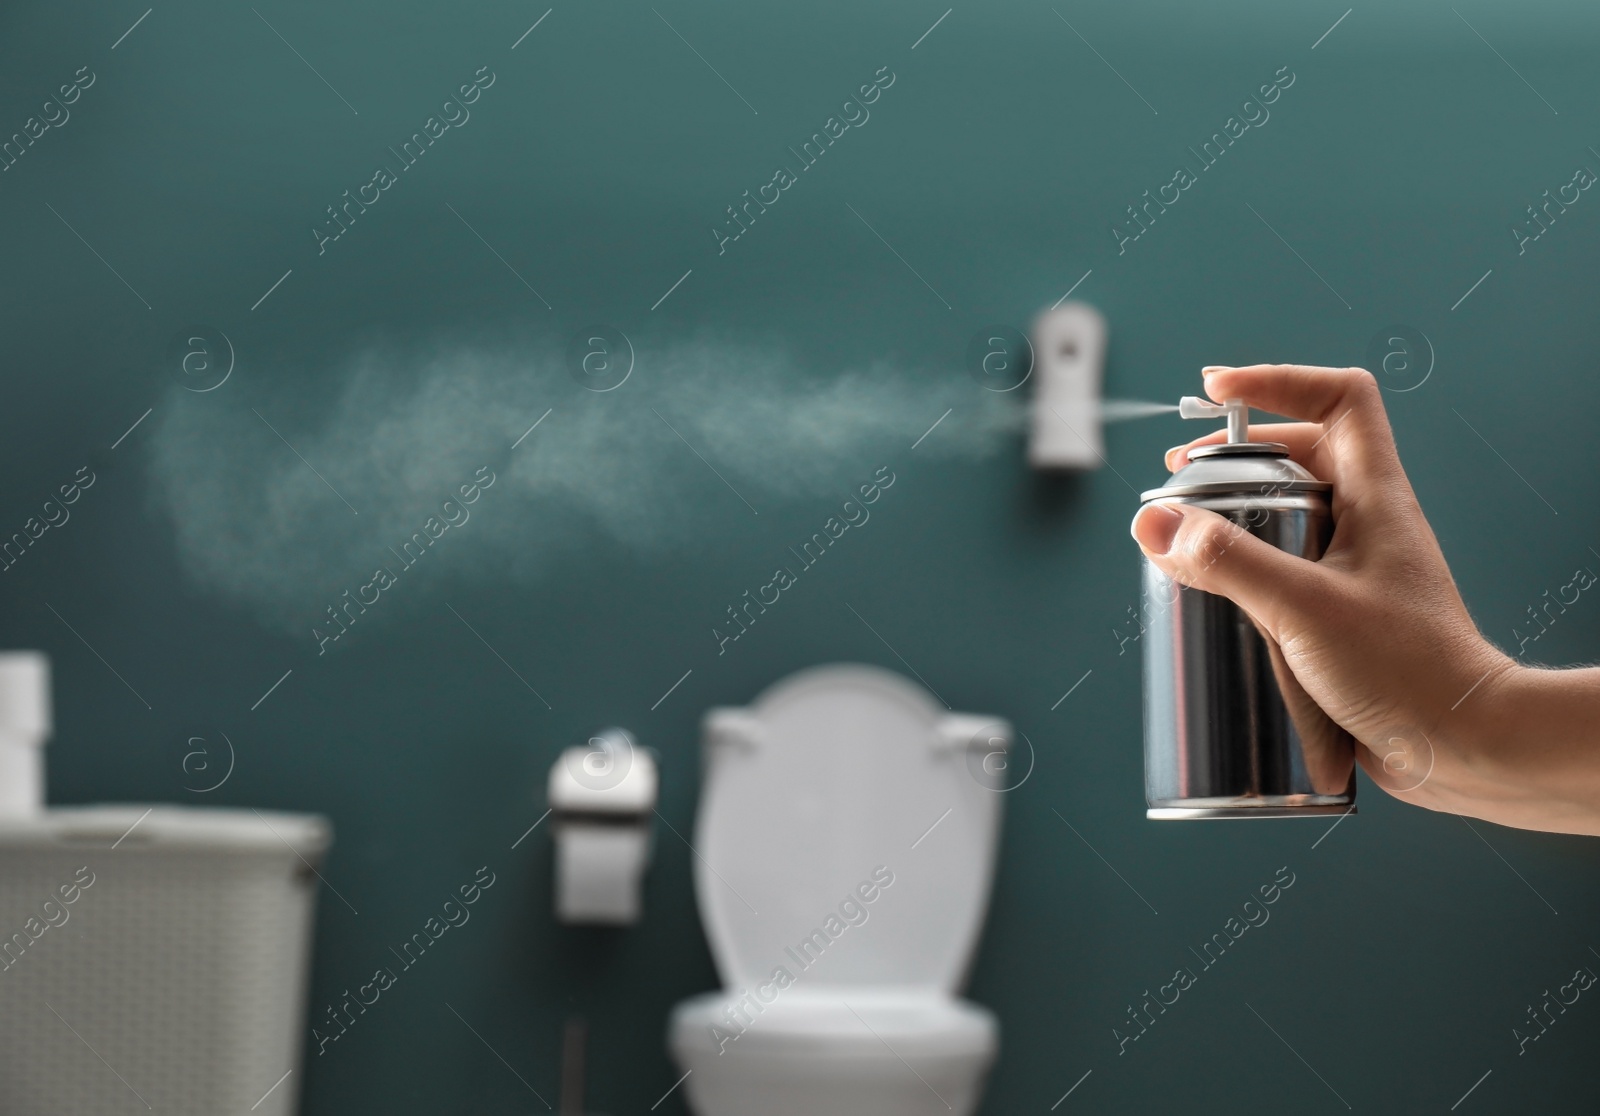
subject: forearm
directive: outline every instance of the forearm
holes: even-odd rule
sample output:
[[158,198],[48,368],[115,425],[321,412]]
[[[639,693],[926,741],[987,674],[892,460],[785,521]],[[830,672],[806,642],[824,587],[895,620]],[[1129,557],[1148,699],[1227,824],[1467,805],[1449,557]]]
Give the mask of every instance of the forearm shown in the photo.
[[1600,836],[1600,668],[1548,669],[1518,666],[1500,681],[1480,722],[1477,766],[1485,800],[1481,816],[1504,825]]

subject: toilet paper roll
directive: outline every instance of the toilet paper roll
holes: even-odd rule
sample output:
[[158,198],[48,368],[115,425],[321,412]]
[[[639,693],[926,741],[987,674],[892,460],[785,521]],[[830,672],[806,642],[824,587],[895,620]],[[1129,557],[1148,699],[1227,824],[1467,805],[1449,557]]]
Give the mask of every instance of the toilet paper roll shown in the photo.
[[32,651],[0,652],[0,816],[23,816],[39,814],[45,807],[45,765],[42,750],[52,732],[52,719],[49,657],[42,652]]
[[625,924],[636,922],[641,914],[641,885],[650,850],[650,831],[647,825],[624,825],[573,822],[560,824],[555,834],[556,862],[556,903],[558,916],[563,922]]

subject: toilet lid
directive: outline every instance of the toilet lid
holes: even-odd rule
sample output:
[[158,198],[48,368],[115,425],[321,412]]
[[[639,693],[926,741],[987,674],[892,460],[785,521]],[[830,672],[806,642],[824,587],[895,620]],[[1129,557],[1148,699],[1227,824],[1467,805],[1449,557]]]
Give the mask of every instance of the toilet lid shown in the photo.
[[706,775],[694,839],[697,896],[714,958],[728,989],[790,979],[806,984],[907,985],[956,990],[962,983],[979,934],[992,878],[1002,794],[981,784],[970,760],[983,739],[1010,738],[1004,721],[949,713],[922,688],[880,667],[841,665],[808,669],[774,684],[745,710],[714,710],[706,716]]

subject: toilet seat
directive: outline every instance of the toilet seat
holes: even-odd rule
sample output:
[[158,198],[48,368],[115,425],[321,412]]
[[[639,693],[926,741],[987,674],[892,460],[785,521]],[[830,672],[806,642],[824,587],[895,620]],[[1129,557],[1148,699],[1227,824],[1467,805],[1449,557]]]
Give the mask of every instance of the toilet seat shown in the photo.
[[674,1010],[668,1044],[678,1065],[687,1071],[683,1084],[691,1110],[703,1116],[933,1116],[968,1116],[976,1110],[986,1075],[998,1051],[997,1027],[991,1013],[938,992],[913,989],[872,989],[858,987],[838,996],[839,989],[813,993],[791,988],[752,1021],[736,1041],[713,1039],[712,1025],[722,1020],[730,998],[719,993],[687,1001]]
[[[719,992],[696,997],[676,1006],[669,1026],[669,1044],[680,1060],[724,1055],[843,1059],[994,1057],[998,1042],[998,1028],[992,1012],[945,994],[917,988],[874,988],[864,987],[814,989],[789,988],[756,1014],[742,995]],[[733,1005],[750,1021],[736,1039],[719,1040],[713,1027],[734,1034],[726,1012]]]

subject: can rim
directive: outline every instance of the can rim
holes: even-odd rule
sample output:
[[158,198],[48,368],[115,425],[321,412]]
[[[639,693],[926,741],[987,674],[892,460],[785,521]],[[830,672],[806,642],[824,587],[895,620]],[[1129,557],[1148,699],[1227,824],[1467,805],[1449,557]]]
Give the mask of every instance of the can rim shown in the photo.
[[1313,817],[1323,817],[1336,814],[1350,814],[1359,812],[1353,801],[1347,804],[1313,804],[1294,806],[1265,806],[1243,807],[1239,806],[1187,807],[1151,807],[1147,809],[1147,820],[1226,820]]
[[[1265,498],[1258,485],[1253,488],[1235,481],[1212,481],[1201,483],[1171,486],[1147,490],[1141,493],[1141,501],[1146,502],[1163,497],[1199,495],[1234,495]],[[1303,492],[1326,493],[1331,492],[1333,486],[1329,481],[1297,481],[1274,482],[1268,486],[1272,493],[1288,493]]]
[[1252,456],[1289,457],[1291,448],[1285,443],[1265,441],[1257,442],[1224,442],[1192,447],[1188,452],[1191,460],[1217,456]]

